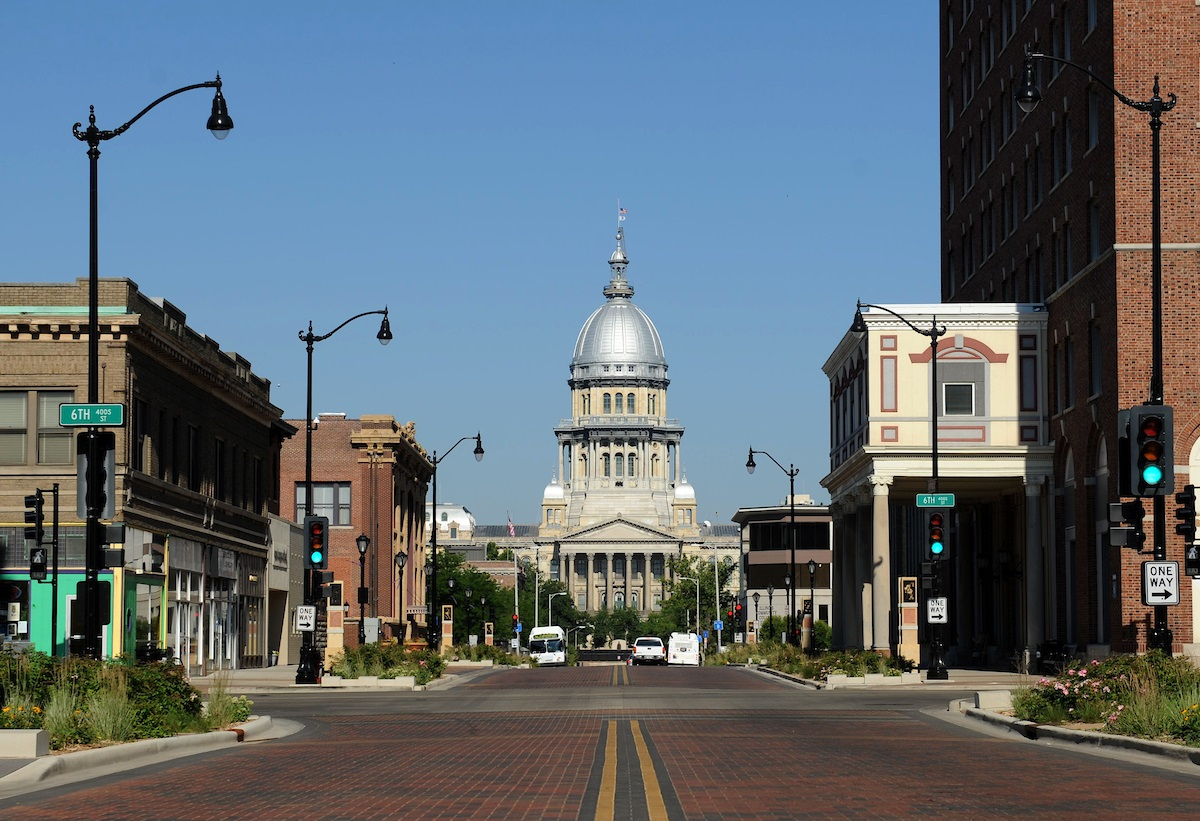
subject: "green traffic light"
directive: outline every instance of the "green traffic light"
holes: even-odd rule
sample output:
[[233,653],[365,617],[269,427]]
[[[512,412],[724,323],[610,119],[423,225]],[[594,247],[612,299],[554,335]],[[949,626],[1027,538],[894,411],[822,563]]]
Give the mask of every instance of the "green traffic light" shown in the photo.
[[1152,464],[1142,468],[1142,480],[1145,485],[1152,486],[1156,486],[1162,483],[1163,479],[1163,469],[1157,465]]
[[323,555],[322,551],[318,550],[313,550],[310,555],[310,563],[314,565],[319,565],[322,563]]
[[939,555],[943,552],[944,548],[943,542],[939,541],[933,541],[930,546],[931,553],[935,555]]

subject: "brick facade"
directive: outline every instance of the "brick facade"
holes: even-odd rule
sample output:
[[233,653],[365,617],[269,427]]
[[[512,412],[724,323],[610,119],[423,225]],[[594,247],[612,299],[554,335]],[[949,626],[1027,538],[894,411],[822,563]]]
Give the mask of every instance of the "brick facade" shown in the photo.
[[[340,512],[331,517],[329,567],[340,590],[345,616],[344,644],[351,646],[357,644],[358,622],[362,615],[357,597],[361,579],[364,575],[369,598],[364,615],[382,619],[382,638],[416,639],[424,636],[425,616],[419,612],[425,604],[425,501],[432,470],[425,450],[416,442],[414,422],[402,426],[388,415],[363,415],[361,419],[347,419],[344,414],[318,414],[312,429],[312,479],[315,486],[337,484],[340,504],[348,504],[348,518],[342,521]],[[306,433],[304,420],[291,420],[300,431],[283,449],[281,467],[281,494],[286,513],[302,521],[304,512],[298,491],[305,483]],[[371,539],[363,567],[355,541],[363,533]],[[397,568],[395,557],[402,552],[406,558],[403,570]],[[327,515],[327,510],[315,509],[316,515]],[[320,494],[314,491],[314,502],[320,502]],[[339,620],[330,619],[331,627]]]
[[[1117,411],[1148,399],[1151,352],[1151,139],[1149,115],[1119,103],[1108,89],[1076,68],[1038,60],[1041,105],[1026,116],[1012,102],[1026,47],[1083,66],[1135,101],[1149,100],[1158,74],[1163,97],[1178,95],[1177,107],[1162,116],[1161,144],[1162,292],[1164,401],[1176,409],[1176,487],[1192,482],[1188,468],[1200,432],[1199,369],[1195,355],[1195,312],[1200,226],[1196,222],[1200,152],[1195,136],[1200,90],[1195,66],[1200,62],[1199,10],[1193,2],[1003,0],[949,0],[941,10],[942,298],[951,302],[1011,301],[1044,302],[1049,313],[1049,366],[1055,462],[1047,636],[1073,644],[1126,651],[1145,648],[1151,609],[1141,605],[1140,556],[1107,545],[1107,503],[1116,500]],[[1184,578],[1180,605],[1169,610],[1176,650],[1194,642],[1192,584]],[[1174,499],[1167,500],[1167,558],[1182,561],[1183,540],[1172,532]]]

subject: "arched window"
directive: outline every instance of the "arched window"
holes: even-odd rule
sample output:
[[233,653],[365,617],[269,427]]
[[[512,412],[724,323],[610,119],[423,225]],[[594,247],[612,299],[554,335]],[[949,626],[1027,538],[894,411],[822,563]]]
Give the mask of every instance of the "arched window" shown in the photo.
[[590,393],[584,393],[582,396],[582,415],[591,415],[590,398]]
[[603,454],[602,458],[603,470],[603,476],[608,477],[611,475],[610,470],[610,458],[609,454]]
[[648,415],[656,415],[656,395],[652,393],[648,397]]
[[607,393],[603,393],[603,414],[611,414],[611,394]]
[[615,410],[617,414],[623,414],[623,396],[620,392],[615,395],[616,406],[615,404]]
[[631,415],[636,414],[635,396],[632,392],[627,395],[626,407],[627,405],[627,412]]
[[615,475],[621,478],[624,474],[624,460],[622,454],[615,454]]
[[623,609],[625,606],[624,594],[618,591],[614,593],[614,609]]
[[633,453],[629,453],[627,458],[628,460],[628,466],[627,475],[631,477],[635,477],[635,456]]
[[637,591],[631,591],[631,608],[635,610],[639,610],[639,595]]
[[440,515],[440,521],[445,522],[449,521],[448,520],[448,513],[444,512],[443,511]]

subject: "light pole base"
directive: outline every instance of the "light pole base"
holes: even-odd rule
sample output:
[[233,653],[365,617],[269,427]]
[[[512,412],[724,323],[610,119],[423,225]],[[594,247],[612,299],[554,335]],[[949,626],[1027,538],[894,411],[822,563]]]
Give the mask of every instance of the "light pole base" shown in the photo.
[[302,646],[295,680],[295,684],[305,684],[314,685],[320,683],[318,667],[316,647]]

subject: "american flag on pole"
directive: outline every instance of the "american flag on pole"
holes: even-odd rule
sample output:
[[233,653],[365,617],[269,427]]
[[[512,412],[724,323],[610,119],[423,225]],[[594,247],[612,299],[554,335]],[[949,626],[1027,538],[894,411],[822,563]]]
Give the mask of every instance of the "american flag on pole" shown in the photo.
[[627,209],[623,208],[619,208],[619,221],[624,221],[628,213]]
[[507,514],[507,525],[510,538],[511,537],[515,537],[515,529],[513,524],[511,521],[511,516]]

